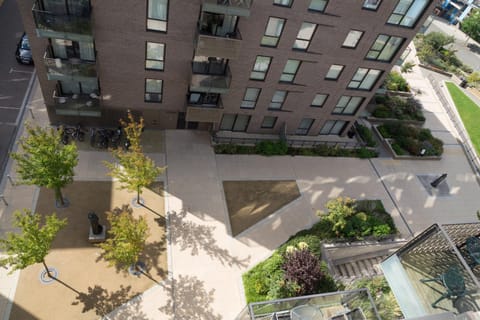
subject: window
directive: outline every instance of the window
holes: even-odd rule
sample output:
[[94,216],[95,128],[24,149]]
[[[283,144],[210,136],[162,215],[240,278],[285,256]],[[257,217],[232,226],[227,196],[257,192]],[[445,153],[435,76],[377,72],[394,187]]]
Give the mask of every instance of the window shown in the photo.
[[285,100],[287,95],[287,91],[281,90],[277,90],[274,94],[270,103],[269,108],[270,109],[281,109],[283,104]]
[[189,105],[190,104],[204,106],[209,107],[213,107],[217,106],[220,100],[220,94],[215,93],[195,92],[190,92],[188,98]]
[[292,7],[291,6],[293,2],[293,0],[275,0],[272,2],[276,5],[288,7]]
[[148,13],[147,26],[147,30],[150,30],[166,32],[167,30],[167,26],[168,4],[168,0],[148,0]]
[[293,82],[300,65],[301,61],[289,59],[286,64],[283,71],[281,76],[280,79],[281,82]]
[[261,126],[261,128],[270,128],[268,129],[274,128],[275,124],[277,120],[277,117],[271,116],[265,116],[263,119]]
[[251,117],[250,115],[232,114],[225,114],[222,119],[221,123],[220,124],[220,130],[233,131],[245,132],[248,126]]
[[146,79],[145,92],[145,101],[148,102],[161,102],[162,100],[163,82],[162,80],[154,79]]
[[377,9],[380,4],[381,0],[365,0],[363,6],[363,8],[371,10],[377,10]]
[[319,134],[322,135],[339,135],[348,123],[346,121],[338,120],[329,120],[327,121],[326,121]]
[[261,45],[273,47],[276,47],[278,43],[281,34],[284,26],[285,20],[280,18],[270,17],[268,21],[264,36],[262,37],[261,41]]
[[303,118],[300,123],[298,127],[295,132],[296,135],[307,135],[314,121],[314,119],[308,118]]
[[347,36],[344,41],[343,46],[342,44],[343,47],[354,48],[357,46],[359,41],[363,34],[363,32],[362,31],[354,30],[350,30],[349,34]]
[[337,80],[339,77],[344,67],[345,66],[339,65],[331,65],[331,66],[325,77],[325,79],[332,80]]
[[164,70],[164,63],[165,45],[160,43],[148,42],[147,41],[146,48],[146,66],[145,64],[146,69],[160,70]]
[[272,58],[271,57],[263,56],[257,56],[256,59],[253,69],[253,70],[250,75],[250,79],[257,80],[264,80],[268,71],[269,66]]
[[241,108],[248,108],[252,109],[255,108],[261,89],[257,88],[247,88],[242,102],[241,104]]
[[365,99],[363,97],[349,96],[341,96],[334,109],[332,113],[333,114],[337,114],[352,115],[356,113],[359,107]]
[[409,27],[413,27],[416,23],[428,5],[432,1],[426,0],[399,0],[394,10],[388,19],[387,23],[397,25]]
[[316,94],[312,102],[311,106],[314,107],[323,107],[324,104],[328,96],[327,94]]
[[313,23],[303,22],[295,40],[293,47],[293,49],[306,51],[308,48],[311,40],[315,31],[317,25]]
[[381,70],[362,68],[358,68],[357,71],[348,85],[348,88],[351,89],[372,90],[371,89],[375,84],[382,72]]
[[388,36],[389,35],[380,34],[377,38],[372,46],[368,52],[366,58],[379,61],[390,62],[402,44],[405,39],[400,37]]
[[310,4],[308,9],[311,10],[315,11],[324,12],[327,4],[328,4],[328,0],[312,0]]

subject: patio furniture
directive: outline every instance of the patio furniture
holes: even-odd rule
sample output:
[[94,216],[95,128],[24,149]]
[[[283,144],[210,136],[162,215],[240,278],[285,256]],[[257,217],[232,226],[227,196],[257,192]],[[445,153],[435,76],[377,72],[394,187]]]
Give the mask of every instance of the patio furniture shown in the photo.
[[450,266],[446,272],[435,278],[423,279],[419,280],[423,283],[432,281],[441,282],[446,290],[436,301],[431,304],[434,309],[438,303],[446,298],[450,299],[465,296],[466,292],[465,282],[463,276],[457,266]]
[[301,305],[293,308],[290,312],[290,316],[292,320],[323,320],[324,318],[322,313],[321,310],[316,307],[311,305],[305,304],[306,305]]
[[344,312],[337,314],[330,318],[330,320],[365,320],[366,318],[361,308],[359,307],[358,307],[351,310],[347,310]]
[[478,265],[480,265],[480,239],[476,237],[469,237],[466,241],[466,250],[472,261],[470,265],[471,269]]

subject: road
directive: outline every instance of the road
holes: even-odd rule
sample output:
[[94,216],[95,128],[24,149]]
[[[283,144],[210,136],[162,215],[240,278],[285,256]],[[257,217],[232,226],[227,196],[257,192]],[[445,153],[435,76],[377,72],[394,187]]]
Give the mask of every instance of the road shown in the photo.
[[18,64],[14,56],[16,45],[23,33],[23,24],[17,7],[16,0],[0,0],[0,181],[3,176],[8,159],[8,153],[15,138],[16,129],[20,123],[21,109],[25,94],[34,70],[34,66],[26,66]]

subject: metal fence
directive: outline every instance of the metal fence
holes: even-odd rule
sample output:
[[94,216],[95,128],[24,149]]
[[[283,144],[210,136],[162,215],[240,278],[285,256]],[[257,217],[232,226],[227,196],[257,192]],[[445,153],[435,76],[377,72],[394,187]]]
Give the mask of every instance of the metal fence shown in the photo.
[[461,120],[453,108],[454,108],[449,102],[446,97],[438,82],[433,75],[428,75],[427,77],[441,102],[449,117],[460,136],[460,141],[459,141],[463,148],[470,164],[477,176],[480,176],[480,160],[471,142],[468,134]]

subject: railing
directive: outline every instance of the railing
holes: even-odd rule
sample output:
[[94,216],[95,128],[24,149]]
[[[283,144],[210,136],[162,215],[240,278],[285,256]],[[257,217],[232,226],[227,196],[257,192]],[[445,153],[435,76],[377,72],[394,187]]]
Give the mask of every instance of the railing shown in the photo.
[[36,28],[42,30],[56,32],[70,33],[86,35],[92,35],[92,25],[90,15],[90,8],[88,7],[85,8],[88,15],[83,16],[65,15],[61,15],[55,14],[51,12],[41,10],[38,3],[36,1],[33,6],[32,11],[34,17]]
[[467,159],[476,175],[479,176],[480,174],[480,160],[471,142],[468,134],[461,120],[458,116],[445,96],[438,83],[431,74],[427,76],[427,77],[430,82],[440,101],[447,113],[454,126],[458,133],[460,137],[460,142],[466,155]]
[[230,69],[227,65],[226,71],[224,75],[218,75],[192,74],[190,85],[191,92],[192,91],[204,92],[219,93],[221,94],[229,91],[231,80],[231,74]]
[[250,15],[250,8],[253,0],[203,0],[202,11],[211,12],[236,16],[240,16],[247,17]]
[[53,58],[52,50],[49,45],[47,48],[43,58],[45,66],[46,66],[49,80],[61,80],[61,78],[66,77],[72,78],[77,77],[82,77],[93,78],[97,77],[96,66],[96,62],[92,62],[76,59],[63,60],[59,58]]
[[53,97],[56,103],[55,109],[57,114],[60,115],[85,116],[89,116],[98,117],[101,115],[100,106],[100,102],[98,96],[93,97],[93,95],[82,94],[64,95],[59,94],[60,91],[54,90]]
[[207,4],[212,4],[219,5],[230,6],[248,9],[251,7],[252,1],[253,0],[204,0],[204,3]]

